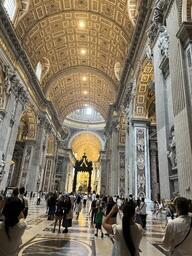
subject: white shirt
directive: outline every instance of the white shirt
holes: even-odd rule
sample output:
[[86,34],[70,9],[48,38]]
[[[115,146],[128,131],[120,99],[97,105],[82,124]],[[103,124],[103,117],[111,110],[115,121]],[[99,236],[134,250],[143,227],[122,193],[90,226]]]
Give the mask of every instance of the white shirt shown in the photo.
[[[127,246],[123,235],[122,227],[121,223],[120,225],[115,224],[113,225],[112,225],[114,236],[115,241],[113,247],[113,251],[112,256],[131,256]],[[139,247],[142,236],[143,230],[141,226],[141,225],[134,223],[136,224],[134,224],[130,226],[131,232],[131,236],[133,237],[133,241],[136,251],[136,252],[135,256],[139,256]]]
[[176,248],[174,247],[178,244],[183,241],[189,230],[191,222],[191,217],[182,215],[175,219],[170,221],[167,225],[165,232],[165,235],[163,239],[163,243],[170,251],[170,255],[175,256],[191,256],[192,254],[192,229],[188,236],[183,243]]
[[145,215],[146,215],[146,206],[147,206],[145,202],[141,202],[140,205],[140,214]]
[[96,198],[96,194],[93,193],[92,196],[92,200],[93,202]]
[[24,220],[20,220],[14,227],[10,227],[9,230],[10,237],[11,239],[9,240],[5,231],[4,223],[1,223],[0,226],[0,255],[3,256],[17,256],[19,247],[22,243],[22,242],[21,238],[27,226],[25,221]]

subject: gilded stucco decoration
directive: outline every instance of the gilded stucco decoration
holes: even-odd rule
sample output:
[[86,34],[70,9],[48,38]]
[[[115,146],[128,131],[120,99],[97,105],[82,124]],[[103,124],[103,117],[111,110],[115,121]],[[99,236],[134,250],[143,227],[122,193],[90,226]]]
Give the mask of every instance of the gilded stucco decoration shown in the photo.
[[55,136],[53,134],[49,134],[47,141],[47,154],[50,155],[54,155],[55,153]]
[[135,104],[134,115],[138,117],[145,118],[147,118],[148,115],[147,110],[148,112],[149,93],[150,85],[153,80],[154,74],[154,70],[153,65],[150,61],[146,60],[145,60],[142,66],[138,81],[137,82],[138,85],[137,88],[135,100]]
[[52,101],[59,115],[60,119],[64,119],[64,117],[71,113],[75,109],[79,109],[85,107],[85,103],[92,107],[99,112],[100,112],[103,117],[106,118],[109,104],[114,102],[116,91],[114,87],[110,82],[101,75],[95,74],[92,72],[86,72],[80,71],[82,72],[73,72],[61,77],[57,79],[53,85],[49,87],[48,94],[48,99]]
[[192,0],[182,0],[182,22],[189,21],[191,22],[192,20]]
[[118,81],[120,81],[122,70],[122,66],[120,62],[116,62],[114,68],[115,77],[116,77]]
[[123,113],[121,113],[119,123],[119,143],[121,144],[125,144],[126,135],[125,122],[125,117]]
[[35,140],[36,138],[37,120],[36,114],[32,108],[27,108],[23,113],[21,117],[20,123],[19,125],[17,139],[19,141],[31,140]]
[[91,133],[84,133],[80,134],[75,137],[74,138],[71,144],[72,150],[75,155],[76,159],[80,160],[84,153],[86,153],[87,156],[90,162],[91,161],[95,162],[98,160],[101,149],[102,148],[100,140],[99,141],[98,137]]
[[130,19],[133,24],[134,25],[135,25],[138,12],[138,8],[140,0],[128,0],[128,7],[127,5],[128,9],[128,12]]
[[[124,59],[128,51],[133,30],[133,26],[130,20],[127,9],[127,0],[100,0],[86,1],[78,0],[74,1],[70,0],[31,0],[28,12],[19,22],[16,28],[17,33],[25,49],[29,56],[34,69],[39,61],[44,57],[48,58],[50,66],[49,70],[41,82],[41,86],[46,95],[49,95],[49,99],[53,101],[57,110],[62,118],[86,103],[90,103],[90,105],[94,105],[101,114],[106,116],[109,107],[109,103],[113,103],[118,87],[118,79],[114,71],[114,67],[117,61],[124,64]],[[89,80],[86,87],[88,92],[87,97],[83,97],[80,93],[81,89],[79,83],[72,85],[72,90],[63,87],[59,96],[57,92],[55,98],[53,92],[56,85],[62,87],[58,82],[66,79],[66,72],[71,72],[72,79],[76,76],[75,72],[83,69],[83,73],[88,73],[88,77],[94,77],[96,73],[99,77],[94,78]],[[101,80],[101,85],[95,84],[95,80]],[[72,98],[72,100],[63,100],[64,95],[68,98]],[[97,95],[102,92],[102,96]]]
[[17,26],[18,22],[27,14],[29,8],[30,2],[30,0],[16,0],[16,12],[13,23],[14,23],[14,26]]

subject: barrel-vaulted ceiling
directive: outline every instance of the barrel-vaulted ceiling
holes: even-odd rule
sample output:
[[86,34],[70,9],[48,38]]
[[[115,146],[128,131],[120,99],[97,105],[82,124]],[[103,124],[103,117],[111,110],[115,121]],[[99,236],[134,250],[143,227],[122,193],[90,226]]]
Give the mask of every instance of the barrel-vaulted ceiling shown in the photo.
[[134,13],[134,9],[136,5],[137,0],[31,0],[27,14],[17,23],[16,30],[18,35],[25,49],[29,56],[34,69],[39,62],[43,62],[46,58],[46,73],[42,75],[41,85],[43,90],[48,98],[53,102],[58,113],[62,120],[71,112],[87,104],[91,105],[106,118],[108,110],[110,104],[114,103],[118,88],[118,78],[114,71],[115,64],[120,63],[122,67],[127,54],[133,30],[133,22],[129,17]]

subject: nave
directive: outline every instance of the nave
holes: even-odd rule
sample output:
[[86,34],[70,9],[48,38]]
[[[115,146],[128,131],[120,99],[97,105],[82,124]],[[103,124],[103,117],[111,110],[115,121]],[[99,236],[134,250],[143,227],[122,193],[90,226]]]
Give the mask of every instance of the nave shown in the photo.
[[[46,206],[43,200],[40,205],[36,206],[36,200],[30,202],[29,213],[27,220],[27,229],[24,234],[20,251],[19,256],[28,255],[33,256],[48,255],[57,256],[61,255],[66,256],[70,255],[83,256],[108,256],[112,254],[112,248],[113,244],[112,239],[105,235],[103,239],[99,236],[95,238],[94,232],[94,228],[90,220],[89,212],[90,202],[88,206],[82,209],[78,221],[74,213],[72,228],[69,228],[69,233],[65,234],[58,234],[58,226],[55,233],[52,232],[53,228],[53,221],[47,221]],[[164,232],[165,222],[155,218],[149,213],[147,221],[147,229],[142,239],[140,248],[141,250],[140,256],[158,256],[167,255],[165,249],[160,245]]]

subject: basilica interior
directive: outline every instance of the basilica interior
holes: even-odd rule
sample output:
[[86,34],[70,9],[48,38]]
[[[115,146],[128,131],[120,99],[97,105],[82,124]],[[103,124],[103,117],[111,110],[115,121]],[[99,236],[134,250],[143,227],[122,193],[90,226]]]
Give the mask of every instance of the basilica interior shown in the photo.
[[[95,191],[99,195],[118,195],[125,198],[132,194],[135,199],[144,197],[150,209],[153,201],[169,200],[178,195],[192,199],[192,19],[192,0],[1,0],[0,5],[0,192],[9,187],[24,187],[28,193],[37,192],[47,193],[52,191],[65,192],[91,193]],[[109,255],[112,247],[111,240],[94,240],[86,210],[75,224],[73,232],[66,239],[59,237],[60,242],[54,255],[58,255],[61,248],[64,255],[75,255]],[[29,228],[24,238],[23,246],[19,255],[47,255],[52,246],[56,249],[57,236],[49,233],[50,225],[43,217],[44,211],[43,205],[37,208],[32,203],[29,219]],[[148,232],[142,242],[141,254],[150,256],[167,255],[167,251],[158,243],[163,234],[163,226],[162,221],[150,219]],[[47,248],[45,254],[35,253],[41,248]],[[79,254],[77,248],[82,248]],[[76,234],[80,230],[80,237]]]

